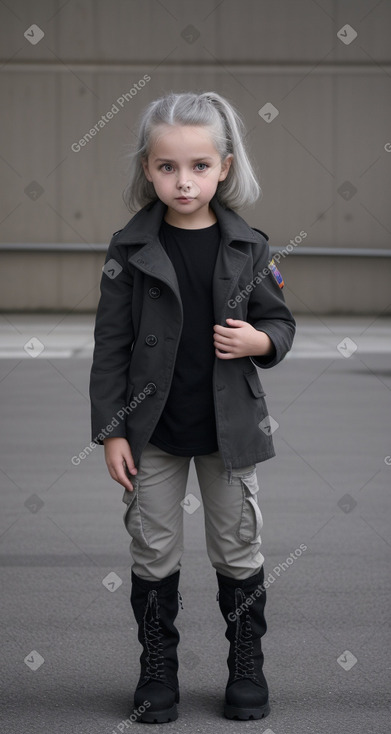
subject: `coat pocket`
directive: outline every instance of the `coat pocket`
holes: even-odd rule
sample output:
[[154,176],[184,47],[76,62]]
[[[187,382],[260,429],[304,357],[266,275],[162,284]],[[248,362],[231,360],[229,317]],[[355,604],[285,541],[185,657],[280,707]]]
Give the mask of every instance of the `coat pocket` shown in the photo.
[[268,414],[268,409],[265,396],[265,392],[259,378],[256,370],[243,373],[250,391],[249,407],[252,406],[255,419],[259,428],[261,423]]
[[257,495],[259,488],[255,467],[254,470],[239,477],[241,482],[243,495],[242,510],[240,522],[238,530],[238,535],[241,540],[248,543],[260,542],[260,532],[263,525],[263,517],[258,502]]
[[249,372],[243,372],[249,386],[251,392],[253,396],[257,398],[266,396],[256,370],[253,370]]

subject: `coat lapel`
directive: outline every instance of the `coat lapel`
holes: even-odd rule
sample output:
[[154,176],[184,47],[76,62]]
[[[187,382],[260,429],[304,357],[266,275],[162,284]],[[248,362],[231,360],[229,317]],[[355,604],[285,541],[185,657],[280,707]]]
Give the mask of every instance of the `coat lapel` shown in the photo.
[[[115,244],[139,245],[135,252],[129,251],[128,260],[133,266],[152,276],[165,282],[173,291],[181,303],[181,298],[176,273],[171,261],[160,242],[158,234],[167,206],[158,199],[139,210],[120,233],[116,236]],[[248,255],[241,249],[240,244],[235,248],[235,243],[246,242],[257,242],[257,238],[253,230],[237,213],[230,209],[226,209],[220,204],[215,194],[210,203],[211,207],[215,213],[220,227],[221,239],[216,261],[213,277],[213,294],[215,322],[225,325],[224,317],[226,304],[248,259]]]

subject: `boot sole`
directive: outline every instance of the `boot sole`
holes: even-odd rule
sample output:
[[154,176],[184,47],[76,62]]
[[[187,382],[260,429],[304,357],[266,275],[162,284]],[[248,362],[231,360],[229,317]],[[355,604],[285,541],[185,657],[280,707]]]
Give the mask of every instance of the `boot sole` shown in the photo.
[[258,719],[265,718],[270,712],[270,706],[268,702],[265,706],[254,708],[243,708],[227,705],[225,705],[224,710],[224,714],[226,718],[231,719],[245,720],[254,719]]
[[151,723],[163,723],[175,721],[178,717],[177,707],[175,703],[170,709],[152,712],[148,711],[143,712],[139,719],[140,722]]

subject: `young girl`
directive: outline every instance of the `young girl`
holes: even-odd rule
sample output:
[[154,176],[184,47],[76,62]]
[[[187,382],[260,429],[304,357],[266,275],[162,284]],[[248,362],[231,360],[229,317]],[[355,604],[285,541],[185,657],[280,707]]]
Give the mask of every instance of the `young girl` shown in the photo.
[[269,714],[268,687],[263,672],[262,635],[266,632],[264,574],[260,532],[263,522],[258,500],[256,464],[275,456],[265,395],[255,367],[271,368],[282,360],[292,345],[296,324],[281,292],[283,281],[270,260],[266,234],[249,226],[236,211],[255,202],[261,192],[244,147],[244,124],[233,106],[216,92],[169,94],[149,104],[143,114],[125,198],[130,211],[138,211],[123,229],[112,235],[101,280],[101,295],[96,315],[94,352],[90,381],[93,442],[103,444],[109,475],[124,487],[124,524],[132,539],[131,600],[141,645],[141,671],[134,697],[136,713],[142,721],[161,723],[176,719],[179,699],[177,646],[180,638],[174,623],[178,610],[178,586],[183,548],[183,512],[192,501],[185,497],[190,459],[193,456],[204,507],[207,553],[217,575],[219,605],[226,624],[225,635],[230,643],[224,713],[227,718],[258,719]]

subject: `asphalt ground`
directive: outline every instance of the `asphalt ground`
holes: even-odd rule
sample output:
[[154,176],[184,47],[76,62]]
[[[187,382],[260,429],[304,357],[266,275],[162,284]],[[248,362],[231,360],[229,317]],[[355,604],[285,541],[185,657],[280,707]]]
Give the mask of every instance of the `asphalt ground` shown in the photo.
[[[266,675],[270,689],[271,713],[265,720],[242,722],[223,719],[222,706],[227,676],[225,626],[216,600],[217,582],[205,550],[202,505],[193,513],[184,512],[186,549],[183,555],[180,585],[184,608],[178,615],[181,702],[178,721],[161,725],[166,732],[250,732],[273,734],[390,734],[390,655],[391,319],[357,318],[299,317],[294,349],[278,367],[260,372],[270,414],[279,425],[274,434],[277,457],[257,465],[263,521],[262,537],[266,576],[269,580],[266,609],[268,630],[263,642]],[[1,730],[10,734],[145,732],[147,725],[129,721],[141,650],[130,604],[130,539],[123,525],[122,488],[109,478],[100,446],[77,464],[71,462],[90,441],[88,386],[91,357],[93,316],[4,314],[0,316],[1,482],[0,546],[2,657]],[[201,500],[192,461],[187,491]]]

